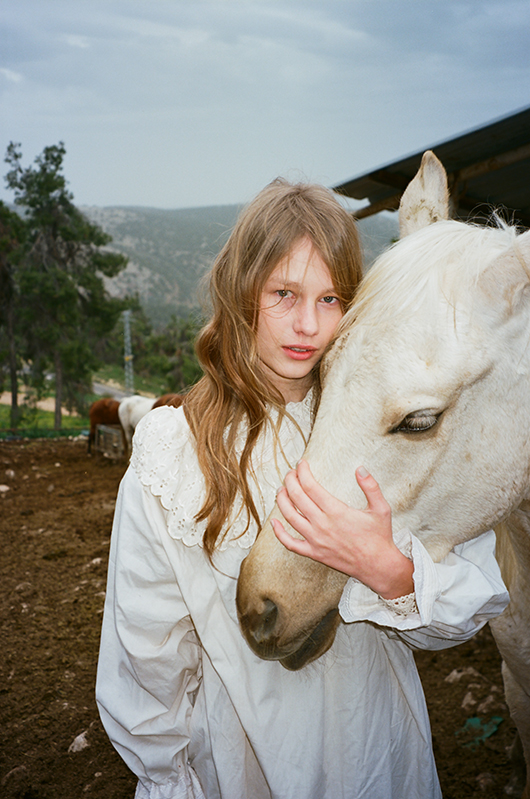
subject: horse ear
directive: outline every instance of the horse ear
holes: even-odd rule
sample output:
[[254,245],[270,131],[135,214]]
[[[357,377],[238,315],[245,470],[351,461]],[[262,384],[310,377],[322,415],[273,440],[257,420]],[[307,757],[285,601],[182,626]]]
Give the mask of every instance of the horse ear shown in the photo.
[[520,270],[522,271],[523,275],[519,280],[518,290],[514,293],[512,301],[514,308],[523,306],[527,309],[530,302],[530,230],[517,237],[515,248],[515,256]]
[[512,317],[523,312],[526,325],[530,300],[530,230],[517,237],[513,248],[507,253],[502,254],[487,267],[478,280],[478,284],[487,303],[503,318]]
[[441,163],[432,151],[426,151],[423,155],[421,165],[419,170],[402,195],[399,211],[400,238],[437,221],[449,218],[449,196],[446,171]]

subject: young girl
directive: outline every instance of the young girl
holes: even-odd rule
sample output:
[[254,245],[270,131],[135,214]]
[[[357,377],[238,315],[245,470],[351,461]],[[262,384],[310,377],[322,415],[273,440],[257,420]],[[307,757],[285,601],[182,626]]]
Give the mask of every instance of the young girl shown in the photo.
[[[279,485],[288,476],[279,498],[285,510],[320,494],[303,461],[294,472],[310,431],[312,406],[318,397],[317,366],[354,294],[361,274],[359,246],[354,222],[329,191],[321,187],[277,180],[260,193],[242,214],[211,275],[212,319],[199,336],[198,351],[205,373],[179,409],[165,406],[149,413],[136,429],[131,463],[120,488],[113,531],[96,695],[106,732],[129,767],[139,776],[136,799],[428,799],[441,796],[434,764],[427,711],[410,647],[441,648],[469,638],[506,605],[507,597],[494,556],[492,532],[458,548],[440,564],[434,564],[414,536],[400,531],[400,548],[393,542],[389,509],[374,479],[360,467],[356,477],[369,502],[367,511],[353,511],[327,495],[327,522],[314,532],[305,518],[306,553],[360,579],[371,599],[364,605],[356,600],[358,580],[350,580],[341,603],[342,623],[330,651],[298,672],[289,672],[278,663],[260,660],[249,649],[238,628],[235,600],[238,571],[274,501]],[[365,558],[351,555],[350,541],[372,544]],[[279,528],[276,533],[292,548],[293,544]],[[340,528],[340,544],[332,536]]]

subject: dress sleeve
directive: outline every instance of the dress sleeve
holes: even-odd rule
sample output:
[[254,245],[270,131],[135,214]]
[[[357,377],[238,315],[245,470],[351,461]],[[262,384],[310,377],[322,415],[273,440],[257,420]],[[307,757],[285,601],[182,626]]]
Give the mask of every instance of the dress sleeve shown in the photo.
[[195,697],[201,678],[201,663],[199,643],[186,606],[183,600],[167,548],[176,544],[166,533],[163,507],[129,467],[120,487],[111,542],[107,590],[98,667],[96,695],[101,717],[109,738],[125,762],[138,777],[137,799],[198,799],[204,797],[199,782],[188,761],[189,723]]
[[499,615],[510,601],[495,556],[495,532],[489,531],[468,542],[457,546],[439,563],[434,562],[421,542],[407,530],[400,531],[400,550],[408,549],[414,564],[413,576],[416,602],[412,612],[405,614],[398,612],[371,590],[358,581],[350,579],[345,587],[339,606],[340,616],[347,622],[366,620],[394,630],[399,636],[413,647],[425,649],[443,649],[468,640],[491,619]]

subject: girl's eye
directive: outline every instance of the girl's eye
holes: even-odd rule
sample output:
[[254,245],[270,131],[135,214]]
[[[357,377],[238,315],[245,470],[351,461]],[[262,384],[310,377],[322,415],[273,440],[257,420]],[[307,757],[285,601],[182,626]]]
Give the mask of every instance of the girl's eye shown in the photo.
[[284,289],[280,289],[276,291],[276,293],[281,299],[286,298],[290,296],[291,294],[292,293],[288,290]]
[[333,296],[326,296],[322,298],[323,302],[327,304],[331,304],[339,302],[338,298]]

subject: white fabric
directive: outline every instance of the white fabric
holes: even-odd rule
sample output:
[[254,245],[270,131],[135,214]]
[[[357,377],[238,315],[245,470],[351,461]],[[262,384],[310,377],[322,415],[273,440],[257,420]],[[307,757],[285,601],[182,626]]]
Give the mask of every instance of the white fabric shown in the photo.
[[175,781],[171,780],[158,785],[153,783],[145,784],[138,782],[134,799],[205,799],[205,797],[196,774],[191,766],[188,763],[187,770],[177,776]]
[[[428,799],[441,796],[432,751],[428,716],[410,645],[440,648],[465,639],[503,609],[508,599],[493,555],[493,534],[485,534],[435,566],[418,542],[405,531],[400,538],[411,545],[418,612],[409,617],[395,613],[372,592],[367,597],[353,580],[348,583],[341,604],[342,617],[359,619],[359,623],[341,624],[331,650],[298,672],[288,672],[278,663],[259,660],[249,649],[238,628],[235,600],[237,574],[255,534],[254,527],[241,539],[245,521],[239,516],[211,565],[199,543],[201,535],[193,521],[204,486],[182,409],[163,407],[147,415],[136,430],[133,459],[120,488],[111,545],[108,582],[97,683],[97,700],[108,735],[127,764],[139,777],[137,799],[319,799]],[[267,432],[256,460],[256,499],[265,514],[271,507],[282,476],[304,451],[303,437],[292,422],[285,421],[280,432],[284,452],[275,459],[272,430]],[[305,433],[310,429],[309,403],[288,406]]]

